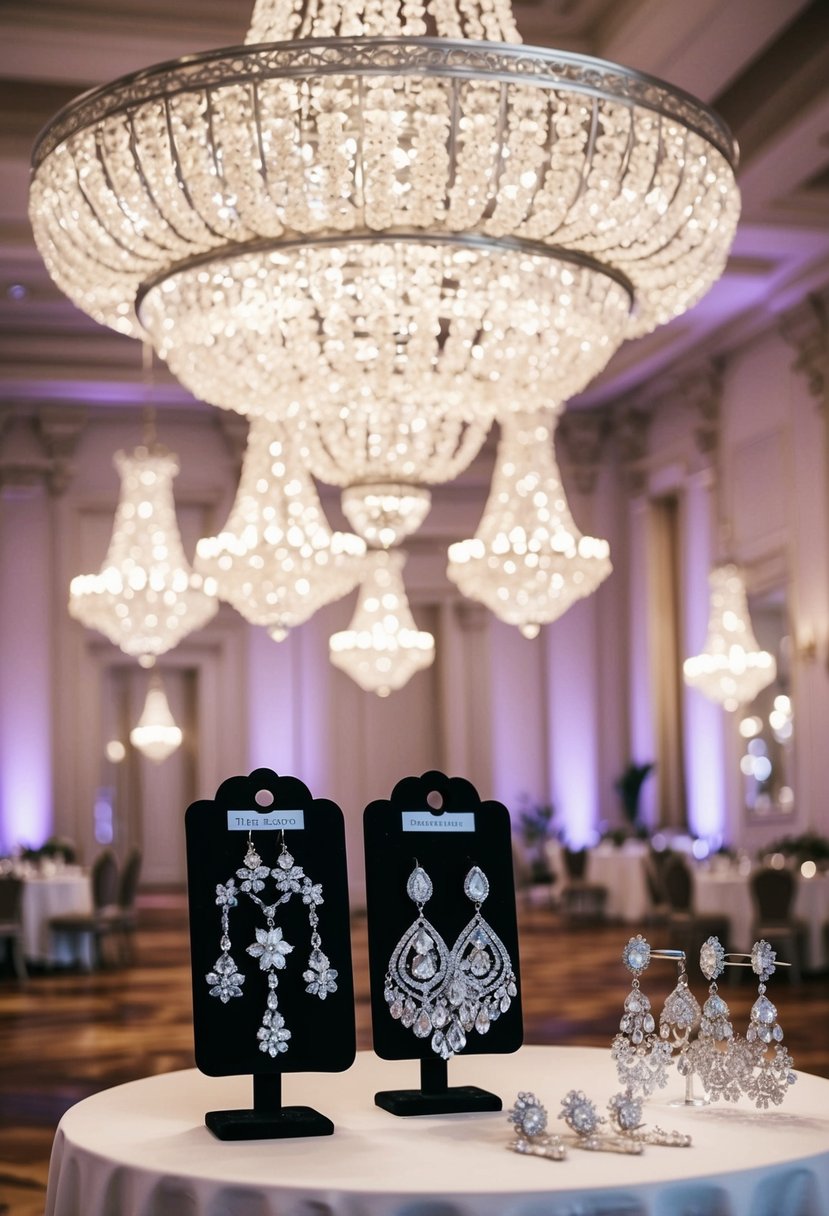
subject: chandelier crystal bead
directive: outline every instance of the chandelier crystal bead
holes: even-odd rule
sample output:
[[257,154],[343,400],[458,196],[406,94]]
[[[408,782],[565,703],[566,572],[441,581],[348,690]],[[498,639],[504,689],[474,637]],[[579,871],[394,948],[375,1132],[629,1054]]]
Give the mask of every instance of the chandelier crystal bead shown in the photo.
[[368,554],[357,605],[348,629],[332,634],[329,643],[330,661],[364,689],[383,697],[400,688],[418,671],[430,666],[434,659],[434,636],[429,632],[418,630],[410,610],[402,578],[405,555],[401,552],[380,550]]
[[728,562],[714,568],[709,575],[710,605],[707,635],[702,653],[684,660],[683,671],[685,682],[728,710],[733,711],[754,700],[758,693],[776,679],[776,661],[773,655],[759,647],[750,619],[744,580],[738,565]]
[[113,460],[121,478],[121,490],[108,550],[99,573],[75,576],[70,583],[69,613],[87,627],[99,630],[128,655],[141,657],[161,655],[178,644],[187,634],[206,625],[217,612],[216,587],[212,580],[192,570],[185,557],[176,518],[171,482],[179,470],[178,457],[159,445],[138,447],[131,453],[117,452]]
[[558,413],[548,412],[507,417],[501,423],[501,436],[489,497],[475,537],[451,544],[447,574],[465,596],[481,601],[500,619],[519,628],[526,637],[536,637],[540,626],[558,618],[578,599],[591,594],[612,570],[607,541],[581,534],[572,519],[555,457],[553,441]]
[[362,575],[365,544],[358,536],[329,529],[313,480],[299,458],[285,426],[255,416],[251,421],[238,490],[226,523],[219,535],[199,540],[194,564],[199,571],[213,580],[220,598],[229,603],[252,624],[268,626],[277,641],[284,637],[287,630],[303,623],[322,606],[352,591]]

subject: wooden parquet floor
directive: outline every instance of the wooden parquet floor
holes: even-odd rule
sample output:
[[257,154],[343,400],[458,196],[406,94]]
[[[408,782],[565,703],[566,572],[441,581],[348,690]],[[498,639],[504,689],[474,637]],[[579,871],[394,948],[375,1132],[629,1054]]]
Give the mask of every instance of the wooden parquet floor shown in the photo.
[[[4,1216],[43,1216],[50,1150],[55,1128],[66,1108],[94,1092],[135,1078],[193,1066],[190,983],[185,902],[181,894],[167,893],[142,897],[135,966],[107,968],[91,974],[67,971],[34,975],[21,986],[7,970],[0,973],[0,1213]],[[621,950],[632,931],[623,924],[568,928],[548,906],[520,910],[521,970],[527,1043],[608,1046],[617,1028],[629,976],[620,963]],[[829,976],[823,974],[795,985],[774,976],[772,992],[797,1069],[829,1077]],[[359,1048],[370,1048],[370,1030],[365,922],[358,917],[352,925]],[[741,983],[729,984],[725,992],[736,1026],[745,1027],[756,990],[746,977]],[[651,966],[644,987],[657,1010],[674,984],[674,969],[665,963]],[[706,988],[692,960],[690,985],[701,1000]],[[658,927],[643,930],[654,947],[670,945]],[[516,1076],[516,1091],[531,1080]]]

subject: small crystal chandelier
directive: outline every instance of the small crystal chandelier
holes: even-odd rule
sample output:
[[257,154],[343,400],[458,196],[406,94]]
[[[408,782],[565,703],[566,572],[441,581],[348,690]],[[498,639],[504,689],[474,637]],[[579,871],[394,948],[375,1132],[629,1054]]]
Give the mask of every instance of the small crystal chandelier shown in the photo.
[[549,410],[542,413],[517,415],[501,421],[501,436],[489,497],[475,537],[451,544],[447,574],[466,596],[480,601],[506,623],[516,625],[527,638],[537,636],[540,625],[556,620],[578,599],[591,594],[612,570],[607,541],[581,534],[571,516],[554,453],[553,438],[559,414]]
[[760,648],[754,633],[749,614],[744,580],[738,566],[730,562],[714,567],[709,576],[710,606],[707,636],[702,653],[684,660],[683,670],[685,682],[729,711],[751,702],[776,676],[776,661],[772,654]]
[[130,732],[130,742],[149,759],[156,763],[161,763],[176,751],[183,741],[182,731],[176,724],[169,706],[161,678],[157,671],[152,672],[145,702],[141,716],[137,724]]
[[185,558],[176,517],[171,481],[179,470],[178,458],[160,444],[137,447],[132,453],[117,452],[113,460],[121,478],[121,490],[108,550],[99,574],[77,575],[70,583],[69,614],[87,627],[97,629],[129,655],[148,658],[160,655],[177,645],[187,634],[204,626],[217,612],[216,588],[212,581],[193,571]]
[[362,688],[383,697],[400,688],[418,671],[430,666],[434,659],[434,638],[431,633],[418,630],[411,614],[402,579],[405,557],[402,552],[378,550],[369,554],[356,608],[348,629],[332,635],[329,642],[330,661],[347,674]]
[[288,629],[300,625],[322,606],[350,592],[361,578],[365,543],[354,534],[330,531],[312,480],[290,440],[286,426],[255,416],[251,421],[238,490],[225,527],[217,536],[198,540],[194,567],[216,585],[219,597],[234,606],[250,623],[267,626],[278,641]]

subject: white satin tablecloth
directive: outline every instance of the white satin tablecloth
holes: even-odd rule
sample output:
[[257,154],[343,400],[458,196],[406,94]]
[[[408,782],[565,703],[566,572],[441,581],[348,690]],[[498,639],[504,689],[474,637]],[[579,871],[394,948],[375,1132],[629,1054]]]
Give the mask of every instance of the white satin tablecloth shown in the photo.
[[[730,922],[731,934],[729,942],[731,950],[750,951],[752,944],[752,929],[754,914],[749,877],[734,872],[700,871],[695,874],[695,908],[698,913],[726,915]],[[803,921],[806,926],[806,955],[803,961],[806,970],[815,971],[828,967],[825,927],[829,921],[829,874],[820,874],[808,879],[798,875],[793,912],[795,918]]]
[[52,933],[49,922],[52,917],[69,914],[87,915],[92,912],[92,897],[89,875],[78,869],[47,875],[31,875],[24,878],[21,916],[22,920],[24,956],[31,962],[45,964],[68,963],[88,960],[77,957],[79,949],[83,950],[83,945],[69,939],[68,935]]
[[[504,1150],[512,1132],[504,1113],[398,1118],[372,1104],[375,1090],[417,1085],[417,1064],[381,1061],[371,1053],[360,1053],[354,1066],[345,1074],[295,1074],[283,1078],[283,1102],[311,1105],[333,1119],[337,1131],[330,1137],[220,1143],[203,1125],[205,1110],[250,1106],[251,1078],[208,1078],[194,1070],[151,1077],[99,1093],[70,1108],[57,1129],[49,1173],[46,1216],[577,1216],[814,1216],[829,1213],[829,1081],[802,1074],[781,1108],[760,1112],[744,1101],[699,1108],[669,1106],[684,1095],[679,1076],[644,1108],[646,1121],[693,1133],[691,1149],[648,1147],[640,1157],[572,1150],[564,1163],[525,1157]],[[533,1090],[549,1108],[553,1128],[565,1129],[556,1119],[562,1097],[571,1087],[585,1090],[602,1112],[618,1085],[608,1051],[590,1048],[526,1047],[513,1056],[461,1057],[449,1062],[449,1084],[479,1084],[500,1094],[507,1110],[519,1090]]]

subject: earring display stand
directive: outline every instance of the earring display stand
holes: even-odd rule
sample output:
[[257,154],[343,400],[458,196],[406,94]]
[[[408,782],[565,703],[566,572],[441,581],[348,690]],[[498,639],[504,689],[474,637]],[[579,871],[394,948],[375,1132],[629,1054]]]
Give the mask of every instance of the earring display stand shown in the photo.
[[[254,1104],[248,1109],[206,1112],[205,1124],[222,1141],[328,1135],[335,1130],[330,1118],[307,1106],[282,1106],[282,1073],[344,1071],[354,1062],[356,1047],[344,822],[339,806],[328,800],[314,798],[302,781],[259,768],[247,776],[234,776],[221,784],[214,799],[194,802],[185,814],[196,1065],[207,1076],[252,1075]],[[260,1048],[262,1042],[272,1045],[274,1054]]]
[[[501,1097],[476,1086],[449,1086],[449,1062],[433,1046],[434,1030],[426,1029],[421,1038],[404,1018],[393,1016],[391,961],[397,951],[400,964],[415,958],[418,920],[429,940],[434,963],[426,962],[421,1007],[432,1015],[440,1002],[439,985],[448,993],[455,967],[465,978],[500,973],[512,978],[514,995],[488,1016],[466,1030],[463,1046],[453,1054],[505,1054],[519,1050],[523,1037],[519,979],[519,960],[509,811],[497,801],[482,801],[473,784],[433,771],[399,781],[388,800],[373,801],[364,811],[367,915],[373,1046],[381,1059],[420,1061],[420,1088],[376,1092],[375,1103],[392,1114],[406,1116],[502,1110]],[[475,958],[478,935],[472,923],[480,910],[484,959]],[[452,1014],[459,1009],[446,995],[442,1000]],[[415,871],[421,871],[420,884],[411,885]],[[469,875],[481,871],[467,891]],[[489,933],[499,938],[505,958]],[[433,965],[435,989],[429,988]]]

